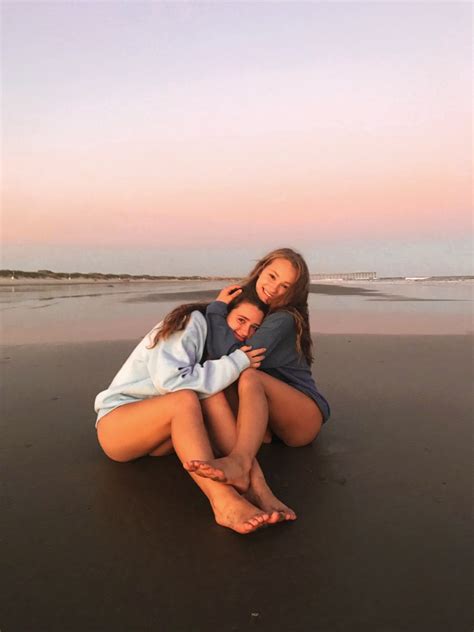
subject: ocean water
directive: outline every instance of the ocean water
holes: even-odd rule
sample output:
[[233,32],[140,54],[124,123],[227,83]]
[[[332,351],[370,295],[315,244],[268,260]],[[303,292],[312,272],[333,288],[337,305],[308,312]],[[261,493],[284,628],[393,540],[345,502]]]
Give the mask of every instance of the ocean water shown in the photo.
[[[140,338],[179,303],[211,300],[225,283],[214,281],[163,281],[159,282],[97,283],[55,285],[40,284],[0,285],[0,312],[2,340],[5,344],[76,342]],[[473,333],[473,295],[474,283],[470,281],[405,281],[383,282],[374,281],[364,283],[354,282],[320,283],[313,287],[309,299],[311,326],[314,333],[365,334],[427,334],[434,335]]]

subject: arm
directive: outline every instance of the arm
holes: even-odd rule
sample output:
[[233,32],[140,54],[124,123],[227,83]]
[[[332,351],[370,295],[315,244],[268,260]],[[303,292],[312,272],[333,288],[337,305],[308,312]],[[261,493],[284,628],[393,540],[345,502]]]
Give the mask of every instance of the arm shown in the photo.
[[221,301],[214,301],[208,305],[206,312],[206,318],[208,330],[207,345],[207,350],[210,358],[219,358],[230,353],[239,348],[241,344],[236,339],[232,331],[228,326],[226,321],[228,310],[227,304]]
[[[261,364],[262,369],[278,368],[288,360],[288,352],[296,345],[295,334],[295,328],[294,317],[288,312],[281,310],[268,315],[253,336],[246,341],[246,344],[250,344],[253,348],[262,347],[266,347],[265,357]],[[288,338],[292,341],[293,345],[287,345]]]
[[[262,368],[275,368],[281,365],[281,359],[277,359],[275,353],[282,342],[295,333],[294,317],[288,312],[282,310],[273,313],[266,317],[256,333],[244,343],[255,349],[262,347],[266,349],[265,358],[261,363]],[[215,301],[207,307],[206,316],[209,331],[207,344],[208,351],[211,357],[219,357],[229,353],[240,346],[226,322],[227,310],[226,304],[220,301]]]
[[203,365],[199,364],[204,348],[207,333],[206,322],[202,314],[194,312],[185,330],[174,334],[162,341],[150,351],[148,358],[148,368],[153,382],[158,391],[164,393],[187,389],[195,391],[200,398],[212,395],[223,390],[238,378],[241,372],[249,366],[250,362],[246,354],[238,349],[232,353],[217,360],[208,360]]

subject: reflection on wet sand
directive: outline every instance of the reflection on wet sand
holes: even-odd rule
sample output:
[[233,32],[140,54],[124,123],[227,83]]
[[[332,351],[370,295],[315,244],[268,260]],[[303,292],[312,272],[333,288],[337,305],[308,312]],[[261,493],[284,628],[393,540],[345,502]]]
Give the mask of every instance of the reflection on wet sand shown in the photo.
[[[225,282],[205,281],[146,283],[135,283],[124,286],[110,284],[92,288],[91,283],[83,285],[0,287],[0,306],[3,340],[10,344],[140,339],[170,311],[179,304],[185,302],[206,302],[215,299]],[[473,284],[467,281],[460,283],[377,283],[357,284],[313,283],[310,287],[309,303],[311,330],[320,333],[417,334],[465,334],[473,330],[471,309]]]

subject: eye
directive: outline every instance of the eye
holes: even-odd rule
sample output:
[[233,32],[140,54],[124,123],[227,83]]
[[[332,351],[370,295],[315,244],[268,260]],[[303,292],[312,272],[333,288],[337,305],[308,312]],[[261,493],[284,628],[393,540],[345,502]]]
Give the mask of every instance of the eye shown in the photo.
[[238,320],[239,324],[243,324],[245,323],[245,319],[244,319],[240,317],[236,320]]
[[273,273],[269,273],[269,275],[272,280],[275,279],[275,275]]

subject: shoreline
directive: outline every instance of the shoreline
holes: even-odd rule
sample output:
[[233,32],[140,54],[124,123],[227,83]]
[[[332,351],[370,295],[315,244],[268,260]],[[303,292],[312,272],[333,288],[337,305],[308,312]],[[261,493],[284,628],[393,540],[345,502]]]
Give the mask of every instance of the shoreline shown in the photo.
[[11,280],[0,277],[0,286],[5,286],[10,287],[31,285],[31,286],[64,285],[78,285],[82,284],[93,285],[113,285],[118,284],[122,285],[133,284],[165,284],[181,282],[212,282],[229,281],[229,283],[239,279],[216,277],[200,277],[192,278],[192,277],[157,279],[94,279],[86,277],[81,277],[73,279],[22,278]]
[[[0,287],[33,286],[84,285],[147,284],[162,284],[186,282],[210,282],[237,283],[244,277],[198,276],[190,276],[159,278],[154,279],[150,278],[94,278],[85,276],[68,279],[48,278],[47,277],[37,278],[21,277],[12,279],[5,277],[0,277]],[[428,283],[474,283],[474,277],[461,276],[459,277],[429,277],[416,279],[412,278],[397,278],[355,279],[351,280],[341,279],[315,279],[310,281],[310,287],[320,285],[337,287],[380,284],[393,285],[414,285]]]
[[[466,339],[466,342],[470,340],[474,341],[474,331],[470,331],[463,333],[448,333],[444,332],[436,333],[393,333],[389,332],[381,333],[380,332],[370,333],[332,332],[334,333],[311,331],[311,336],[313,343],[313,350],[315,358],[314,364],[318,365],[318,342],[325,338],[334,339],[343,338],[349,342],[366,338],[370,341],[380,338],[385,338],[391,341],[396,339],[425,340],[431,339],[439,340],[443,338],[452,339]],[[30,341],[9,341],[0,343],[0,351],[5,352],[21,348],[31,347],[35,350],[52,348],[105,345],[135,345],[142,339],[139,337],[120,337],[102,338],[95,339],[73,340]]]

